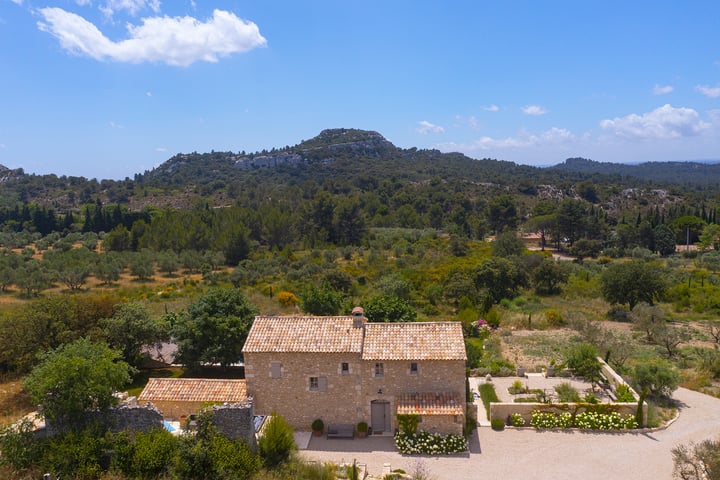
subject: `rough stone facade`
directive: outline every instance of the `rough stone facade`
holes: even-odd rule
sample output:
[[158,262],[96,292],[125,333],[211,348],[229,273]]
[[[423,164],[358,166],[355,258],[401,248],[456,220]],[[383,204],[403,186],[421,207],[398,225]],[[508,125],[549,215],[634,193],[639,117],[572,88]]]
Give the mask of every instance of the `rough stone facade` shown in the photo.
[[[306,342],[295,337],[285,342],[281,338],[274,343],[264,338],[258,340],[259,331],[251,332],[244,354],[248,393],[255,399],[255,413],[262,415],[279,414],[284,416],[290,425],[299,430],[310,430],[312,421],[319,418],[326,424],[355,424],[365,421],[373,428],[373,404],[376,409],[385,408],[387,420],[379,431],[389,433],[397,429],[398,396],[410,392],[459,392],[463,401],[465,389],[465,363],[462,333],[458,326],[457,333],[462,352],[448,358],[424,358],[420,355],[405,355],[406,351],[414,351],[410,345],[398,354],[392,346],[373,358],[363,358],[364,335],[359,337],[358,344],[351,342],[342,346],[341,351],[329,351],[333,338],[312,338]],[[426,411],[422,414],[421,429],[442,433],[461,433],[464,422],[464,400],[459,407],[459,414],[446,414],[442,412]],[[266,328],[265,335],[291,335],[292,324],[283,324],[281,329],[269,319],[265,327],[255,319],[260,328]],[[357,328],[364,329],[364,324],[360,325],[349,323],[343,334],[354,337]],[[374,433],[379,433],[376,413]],[[337,322],[347,321],[347,317],[340,317]],[[431,333],[434,326],[430,324],[426,329]],[[307,328],[312,328],[313,322],[307,322]],[[307,332],[297,331],[299,337]],[[294,349],[304,351],[286,351]]]
[[[84,419],[80,421],[86,425],[98,424],[113,432],[130,431],[135,431],[146,432],[156,428],[163,428],[163,416],[153,405],[138,405],[131,401],[121,404],[106,411],[87,412]],[[46,426],[45,431],[46,435],[51,436],[55,435],[61,431],[65,430],[62,425],[46,420]]]
[[253,403],[252,399],[248,399],[240,403],[229,404],[212,407],[212,422],[216,427],[219,433],[228,438],[235,440],[244,440],[254,453],[257,449],[257,445],[254,424],[254,416]]

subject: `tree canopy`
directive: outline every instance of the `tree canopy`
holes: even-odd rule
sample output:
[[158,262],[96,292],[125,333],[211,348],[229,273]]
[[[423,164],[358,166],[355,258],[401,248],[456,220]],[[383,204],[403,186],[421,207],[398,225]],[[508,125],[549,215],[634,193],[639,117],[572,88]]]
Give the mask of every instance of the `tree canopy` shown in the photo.
[[607,267],[601,278],[603,295],[608,302],[616,304],[628,304],[631,310],[640,302],[645,302],[652,306],[654,301],[662,297],[666,289],[666,285],[660,268],[651,263],[640,260],[634,260],[627,262],[616,262]]
[[180,315],[172,330],[172,334],[178,346],[177,361],[187,366],[196,367],[203,363],[219,364],[225,367],[240,360],[242,356],[242,348],[258,310],[247,300],[239,290],[232,288],[212,288],[195,303],[190,305],[186,313]]
[[57,422],[59,426],[73,427],[81,423],[84,412],[94,409],[106,409],[116,403],[113,393],[130,382],[134,369],[121,359],[120,351],[113,350],[103,343],[98,343],[85,339],[63,345],[43,355],[41,363],[34,368],[24,383],[34,402],[42,405],[42,412],[45,417]]

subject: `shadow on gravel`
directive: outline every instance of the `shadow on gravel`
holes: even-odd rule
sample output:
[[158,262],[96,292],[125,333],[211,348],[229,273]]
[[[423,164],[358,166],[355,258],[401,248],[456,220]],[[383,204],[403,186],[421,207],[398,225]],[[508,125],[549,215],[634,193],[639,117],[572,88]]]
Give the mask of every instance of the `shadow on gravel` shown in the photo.
[[371,436],[361,439],[357,438],[351,439],[328,439],[325,437],[319,437],[313,436],[310,440],[307,450],[315,451],[338,452],[359,452],[370,453],[375,451],[390,452],[397,452],[393,436]]

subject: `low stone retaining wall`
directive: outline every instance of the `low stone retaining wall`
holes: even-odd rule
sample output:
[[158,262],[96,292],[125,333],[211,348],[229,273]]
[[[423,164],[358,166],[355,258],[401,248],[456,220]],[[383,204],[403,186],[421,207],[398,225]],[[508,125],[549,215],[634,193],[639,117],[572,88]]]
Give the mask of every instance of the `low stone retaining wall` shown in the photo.
[[[538,410],[544,413],[579,413],[598,408],[605,410],[609,413],[614,411],[624,416],[629,414],[635,415],[637,411],[637,402],[623,403],[605,403],[596,405],[584,403],[557,403],[553,404],[539,403],[509,403],[499,402],[490,404],[490,419],[498,418],[506,421],[511,414],[519,413],[529,426],[532,411]],[[626,385],[637,399],[637,394],[603,359],[598,357],[603,375],[614,391],[620,385]],[[643,405],[643,418],[645,423],[642,427],[647,426],[647,419],[648,405],[645,401]]]

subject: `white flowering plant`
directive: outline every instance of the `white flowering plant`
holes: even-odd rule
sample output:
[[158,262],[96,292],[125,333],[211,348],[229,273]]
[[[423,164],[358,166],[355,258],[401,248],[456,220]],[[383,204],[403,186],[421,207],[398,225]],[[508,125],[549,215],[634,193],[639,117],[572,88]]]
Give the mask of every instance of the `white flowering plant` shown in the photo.
[[437,455],[467,452],[468,448],[468,444],[465,436],[452,434],[444,435],[421,431],[417,433],[408,433],[400,432],[395,435],[395,441],[397,449],[403,454],[426,454]]
[[579,413],[574,416],[567,412],[559,414],[550,412],[541,412],[536,410],[531,413],[531,426],[537,429],[568,428],[576,428],[590,430],[613,430],[634,429],[639,427],[634,416],[630,414],[623,416],[616,412],[604,413],[596,412],[592,411]]

